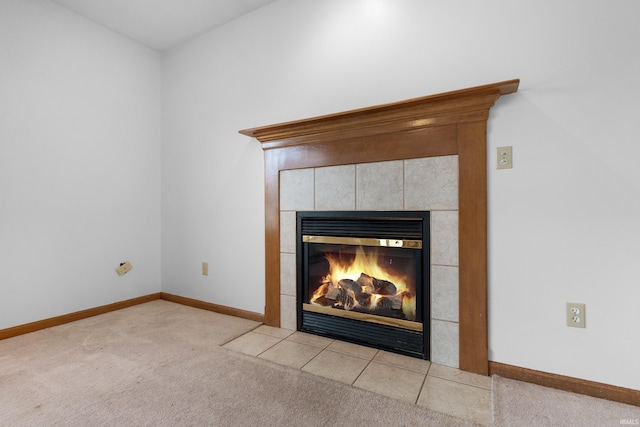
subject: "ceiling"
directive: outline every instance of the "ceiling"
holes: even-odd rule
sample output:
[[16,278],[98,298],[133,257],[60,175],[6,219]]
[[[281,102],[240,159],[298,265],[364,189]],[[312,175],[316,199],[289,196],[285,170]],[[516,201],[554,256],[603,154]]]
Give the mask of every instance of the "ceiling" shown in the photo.
[[50,0],[91,20],[157,51],[166,50],[188,39],[211,30],[277,0]]

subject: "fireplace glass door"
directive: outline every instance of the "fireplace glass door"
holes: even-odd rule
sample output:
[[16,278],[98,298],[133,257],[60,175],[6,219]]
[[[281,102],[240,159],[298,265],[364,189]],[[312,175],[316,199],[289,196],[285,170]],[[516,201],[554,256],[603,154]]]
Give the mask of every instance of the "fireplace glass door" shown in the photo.
[[[393,325],[402,324],[409,325],[416,322],[416,282],[420,279],[418,270],[420,249],[381,246],[387,244],[387,239],[371,239],[363,244],[362,239],[315,236],[303,236],[303,241],[307,241],[308,278],[307,295],[305,299],[305,309],[322,312],[332,315],[370,320]],[[390,243],[401,244],[406,242],[395,240]],[[336,243],[314,243],[328,240]],[[371,316],[382,317],[377,319]]]
[[354,213],[316,212],[303,213],[298,212],[299,235],[298,268],[299,293],[298,328],[305,331],[422,357],[428,354],[425,348],[425,322],[428,305],[428,238],[426,252],[424,246],[425,229],[428,229],[428,213],[417,213],[359,212]]

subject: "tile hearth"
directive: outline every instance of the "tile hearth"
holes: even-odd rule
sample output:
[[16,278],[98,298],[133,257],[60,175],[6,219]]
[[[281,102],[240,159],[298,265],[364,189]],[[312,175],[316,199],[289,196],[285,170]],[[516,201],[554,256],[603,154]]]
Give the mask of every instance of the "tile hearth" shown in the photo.
[[490,377],[473,374],[430,362],[371,348],[304,333],[263,325],[225,344],[225,348],[321,376],[395,399],[414,404],[484,425],[492,425],[492,381]]

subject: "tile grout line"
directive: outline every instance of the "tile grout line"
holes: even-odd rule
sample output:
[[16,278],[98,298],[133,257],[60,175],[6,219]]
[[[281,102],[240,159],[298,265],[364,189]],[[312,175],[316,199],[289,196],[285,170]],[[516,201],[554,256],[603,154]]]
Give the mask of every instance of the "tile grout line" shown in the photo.
[[[376,360],[375,363],[394,368],[401,369],[407,371],[408,371],[426,376],[427,374],[417,370],[396,364],[394,364],[390,362],[386,362],[378,360]],[[427,373],[430,368],[431,364],[429,360],[429,368],[427,369]],[[372,361],[374,361],[373,358]],[[406,356],[409,357],[411,356]],[[422,359],[417,359],[420,360]]]
[[285,337],[281,337],[273,335],[266,333],[260,332],[256,330],[257,328],[248,332],[254,332],[261,335],[266,336],[267,336],[278,339],[283,340],[287,339],[288,337],[292,335],[293,334],[290,334]]
[[472,387],[478,389],[488,391],[492,393],[493,391],[493,386],[489,389],[486,388],[481,386],[475,385],[460,381],[453,380],[448,378],[444,378],[439,376],[433,375],[430,376],[433,378],[435,378],[452,383],[457,384],[464,386]]
[[364,372],[370,365],[375,357],[378,353],[379,351],[377,350],[365,366],[351,384],[351,386],[355,386],[354,387],[356,386],[354,385]]
[[415,401],[414,404],[420,406],[418,403],[423,392],[426,384],[426,381],[429,375],[429,371],[431,370],[432,364],[431,362],[430,362],[426,372],[421,386],[420,391],[417,396]]
[[[302,365],[302,366],[298,369],[302,371],[304,370],[303,368],[307,366],[310,363],[321,355],[327,349],[325,348],[321,348],[319,352],[308,361]],[[314,348],[318,348],[320,347],[316,347]],[[307,371],[306,371],[304,372],[309,372]]]
[[[260,358],[258,357],[263,354],[267,351],[271,349],[282,342],[285,339],[279,339],[280,340],[279,341],[272,345],[267,348],[255,356],[256,358]],[[270,336],[268,335],[266,335],[262,334],[262,335],[266,336]],[[271,337],[274,338],[278,339],[279,338],[275,337]]]
[[297,331],[284,338],[284,340],[285,340],[296,343],[306,345],[311,347],[320,348],[322,351],[328,348],[335,340],[331,339],[330,338],[331,342],[330,343],[324,346],[316,345],[308,343],[305,343],[290,339],[289,338],[293,336]]
[[[352,357],[364,360],[367,360],[371,361],[379,351],[379,350],[375,349],[371,348],[376,352],[371,357],[371,358],[365,356],[361,356],[350,353],[346,351],[342,351],[338,349],[330,349],[328,348],[330,345],[326,348],[330,351]],[[361,346],[366,348],[370,348],[372,347],[369,347]],[[334,342],[338,342],[336,341],[334,340]],[[357,345],[359,344],[355,344],[353,345]]]
[[[328,344],[324,347],[315,346],[311,344],[298,343],[298,344],[302,344],[310,346],[310,347],[319,348],[320,350],[317,354],[308,361],[302,365],[302,366],[298,369],[302,371],[304,367],[305,367],[310,363],[321,355],[327,349],[329,345],[335,341],[333,340]],[[290,334],[287,338],[291,337],[294,334]],[[290,340],[288,341],[295,342],[297,341]]]

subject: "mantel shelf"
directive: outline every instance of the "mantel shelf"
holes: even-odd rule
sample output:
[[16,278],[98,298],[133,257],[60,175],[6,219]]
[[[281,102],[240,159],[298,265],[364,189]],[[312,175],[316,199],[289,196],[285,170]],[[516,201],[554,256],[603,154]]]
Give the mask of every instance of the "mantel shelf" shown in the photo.
[[306,144],[321,140],[351,138],[367,135],[398,132],[400,131],[487,119],[488,111],[500,96],[516,92],[520,81],[516,79],[507,81],[396,102],[301,120],[242,130],[239,133],[258,139],[265,150],[269,149]]

